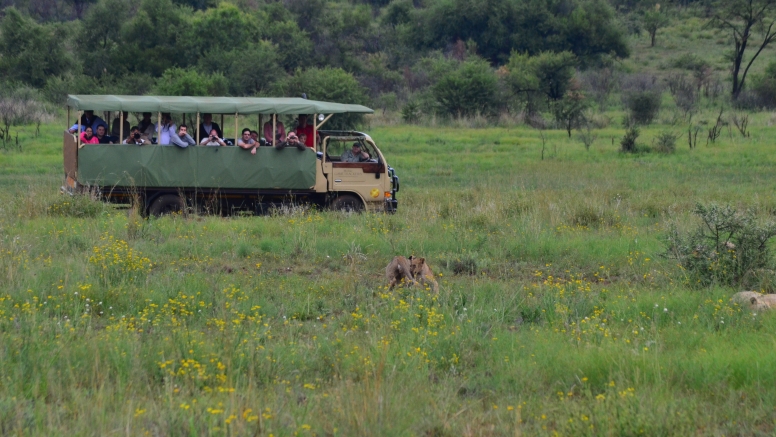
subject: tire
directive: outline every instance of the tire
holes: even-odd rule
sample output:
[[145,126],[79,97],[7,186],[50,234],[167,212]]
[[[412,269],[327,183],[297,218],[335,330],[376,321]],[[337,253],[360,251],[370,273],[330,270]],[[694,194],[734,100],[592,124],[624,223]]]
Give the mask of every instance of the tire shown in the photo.
[[350,212],[363,212],[364,208],[364,204],[360,198],[354,195],[348,194],[340,195],[330,201],[330,208],[335,211]]
[[184,208],[184,204],[183,200],[180,196],[173,194],[166,194],[158,197],[153,201],[149,207],[149,215],[152,216],[157,217],[183,212]]

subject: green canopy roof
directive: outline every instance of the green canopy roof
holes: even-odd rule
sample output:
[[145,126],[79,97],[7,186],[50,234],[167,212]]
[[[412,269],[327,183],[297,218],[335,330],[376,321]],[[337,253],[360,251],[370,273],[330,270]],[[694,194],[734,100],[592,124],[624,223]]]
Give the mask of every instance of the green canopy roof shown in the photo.
[[163,96],[84,95],[69,95],[67,105],[77,110],[112,111],[143,112],[200,113],[231,114],[304,114],[373,113],[373,110],[361,105],[326,102],[310,100],[299,98],[259,98],[215,97]]

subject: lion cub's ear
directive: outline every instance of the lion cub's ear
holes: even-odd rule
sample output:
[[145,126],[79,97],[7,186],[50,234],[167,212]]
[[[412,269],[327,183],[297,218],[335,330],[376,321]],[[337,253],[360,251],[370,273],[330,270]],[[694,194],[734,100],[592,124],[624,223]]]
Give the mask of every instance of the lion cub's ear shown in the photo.
[[424,264],[425,262],[425,258],[420,258],[419,260],[420,264]]
[[414,258],[413,254],[412,256],[411,254],[408,259],[410,261],[412,261]]

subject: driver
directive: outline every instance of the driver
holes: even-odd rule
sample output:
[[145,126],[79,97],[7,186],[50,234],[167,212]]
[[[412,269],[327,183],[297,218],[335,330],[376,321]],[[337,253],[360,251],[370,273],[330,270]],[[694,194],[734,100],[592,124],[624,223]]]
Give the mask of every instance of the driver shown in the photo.
[[362,145],[358,142],[354,142],[351,149],[344,152],[341,157],[341,162],[364,162],[369,160],[371,158],[367,152],[362,150]]

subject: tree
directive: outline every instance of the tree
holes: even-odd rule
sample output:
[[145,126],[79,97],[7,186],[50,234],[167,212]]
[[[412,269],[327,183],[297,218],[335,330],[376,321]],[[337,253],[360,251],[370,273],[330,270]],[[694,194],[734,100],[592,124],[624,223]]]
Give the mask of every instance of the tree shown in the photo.
[[148,73],[155,77],[159,77],[168,69],[175,66],[180,67],[186,67],[191,63],[197,61],[195,56],[185,53],[183,44],[186,40],[188,31],[195,32],[187,21],[188,17],[181,9],[173,4],[171,0],[143,0],[137,13],[122,29],[122,38],[126,42],[122,48],[121,53],[124,65],[132,72]]
[[5,10],[5,16],[0,23],[0,73],[6,80],[19,81],[37,87],[44,86],[48,77],[62,75],[69,70],[71,65],[71,60],[66,56],[63,43],[65,39],[64,28],[58,25],[40,25],[33,20],[24,16],[12,6]]
[[536,97],[540,96],[551,102],[557,101],[564,98],[577,65],[577,58],[570,52],[555,53],[551,52],[543,52],[534,57],[526,54],[513,53],[507,65],[508,74],[507,82],[514,93],[524,99],[528,105],[528,112],[536,110]]
[[[274,93],[279,96],[298,97],[305,93],[310,100],[328,101],[340,103],[346,103],[365,104],[367,99],[364,91],[352,74],[338,68],[325,68],[312,68],[305,70],[297,69],[294,75],[277,82],[274,88]],[[338,114],[327,123],[326,127],[332,129],[353,128],[362,118],[360,114]]]
[[666,14],[660,12],[660,4],[656,4],[654,9],[647,10],[644,15],[643,22],[644,27],[650,35],[651,47],[655,47],[656,35],[658,30],[667,26],[669,20]]
[[82,18],[84,12],[89,4],[93,3],[97,0],[66,0],[66,2],[72,5],[74,13],[78,19]]
[[583,94],[577,91],[570,91],[560,100],[553,103],[553,111],[556,121],[562,124],[566,130],[570,139],[572,130],[579,127],[585,119],[584,112],[588,108],[588,103]]
[[82,25],[78,35],[76,43],[78,47],[77,54],[81,60],[85,74],[97,78],[105,72],[114,74],[127,71],[117,57],[117,52],[122,50],[123,42],[121,36],[121,29],[129,14],[129,6],[126,0],[100,0],[96,5],[90,8],[82,21]]
[[433,96],[448,115],[465,116],[477,114],[491,114],[497,109],[497,79],[486,60],[480,59],[466,60],[456,69],[443,76],[432,88]]
[[[734,41],[734,49],[731,55],[732,67],[732,98],[737,99],[744,87],[746,78],[750,68],[760,54],[776,37],[776,0],[723,0],[718,3],[715,14],[711,19],[710,24],[730,34]],[[751,43],[756,50],[741,71],[742,65],[745,61],[745,54]],[[759,41],[755,40],[754,37],[759,37]]]
[[624,57],[629,55],[624,32],[617,23],[613,9],[603,0],[435,0],[428,8],[410,11],[411,22],[401,26],[405,43],[416,48],[444,49],[458,41],[474,41],[479,54],[493,63],[503,64],[513,51],[535,55],[544,51],[570,51],[586,63],[591,63],[604,54],[613,54],[618,57]]

